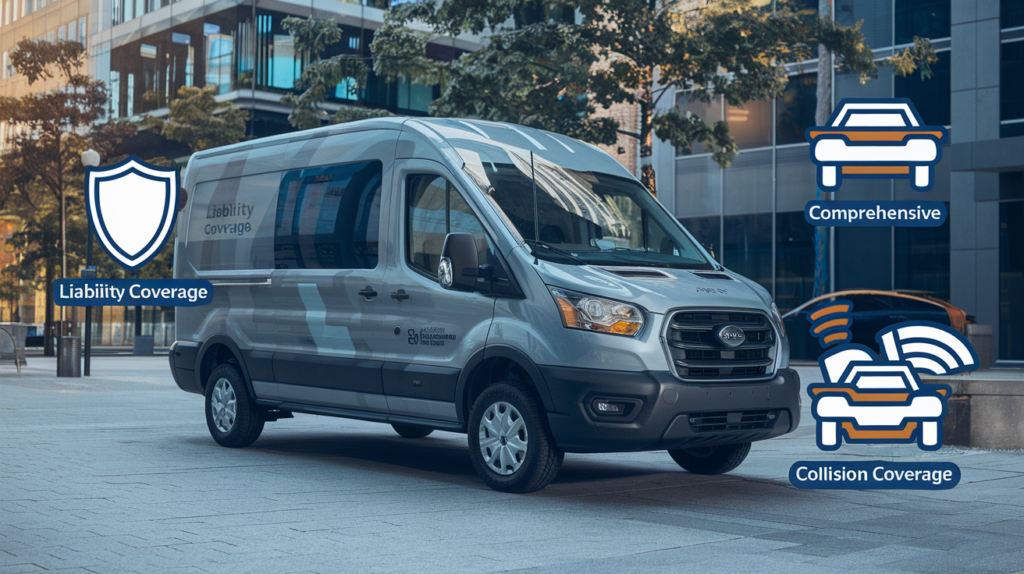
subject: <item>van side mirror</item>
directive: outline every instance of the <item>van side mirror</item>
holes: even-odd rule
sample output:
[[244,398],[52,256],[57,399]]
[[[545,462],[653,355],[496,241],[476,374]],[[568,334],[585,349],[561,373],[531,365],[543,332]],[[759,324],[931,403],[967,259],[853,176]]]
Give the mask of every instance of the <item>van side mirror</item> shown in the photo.
[[449,233],[446,237],[442,250],[440,262],[438,268],[438,279],[441,286],[447,289],[466,291],[475,291],[476,279],[479,274],[479,254],[476,240],[471,233]]

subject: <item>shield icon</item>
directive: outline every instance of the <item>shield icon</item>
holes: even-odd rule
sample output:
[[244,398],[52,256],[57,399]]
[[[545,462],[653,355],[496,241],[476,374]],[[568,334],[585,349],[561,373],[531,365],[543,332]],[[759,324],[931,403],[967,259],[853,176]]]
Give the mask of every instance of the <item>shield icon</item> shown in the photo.
[[89,167],[86,171],[86,209],[92,230],[107,253],[127,270],[135,270],[144,265],[159,253],[176,222],[178,178],[177,169],[149,165],[133,155],[120,162],[106,167]]

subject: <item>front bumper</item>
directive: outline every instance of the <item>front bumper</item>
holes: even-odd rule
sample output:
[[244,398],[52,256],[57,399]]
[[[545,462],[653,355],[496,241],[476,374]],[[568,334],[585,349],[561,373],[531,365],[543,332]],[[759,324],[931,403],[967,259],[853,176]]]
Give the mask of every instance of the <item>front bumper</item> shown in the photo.
[[[548,414],[549,424],[558,447],[567,452],[615,452],[657,450],[758,441],[775,437],[796,430],[800,417],[800,383],[798,374],[790,369],[780,369],[775,378],[766,381],[731,383],[684,383],[668,372],[633,372],[539,366],[556,409]],[[591,405],[595,398],[632,402],[636,406],[622,419],[596,415]]]

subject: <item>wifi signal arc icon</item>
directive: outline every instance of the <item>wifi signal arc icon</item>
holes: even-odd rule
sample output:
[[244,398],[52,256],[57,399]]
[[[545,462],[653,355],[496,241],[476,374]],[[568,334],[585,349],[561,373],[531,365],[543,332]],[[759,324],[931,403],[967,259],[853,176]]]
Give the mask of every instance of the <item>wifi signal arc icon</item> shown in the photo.
[[918,371],[940,376],[951,375],[974,371],[979,367],[979,359],[972,345],[959,333],[947,326],[932,322],[919,321],[901,323],[879,331],[876,335],[876,341],[888,361],[907,361]]
[[853,306],[851,301],[840,299],[820,305],[810,313],[808,318],[812,322],[811,329],[811,334],[818,339],[823,348],[833,345],[849,342],[852,337],[851,330],[852,320],[851,313]]

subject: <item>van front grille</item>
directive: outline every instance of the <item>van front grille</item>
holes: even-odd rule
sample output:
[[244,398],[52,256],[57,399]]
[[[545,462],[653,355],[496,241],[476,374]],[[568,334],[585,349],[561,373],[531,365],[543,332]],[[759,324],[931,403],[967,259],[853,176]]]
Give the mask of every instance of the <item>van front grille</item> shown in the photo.
[[[677,376],[690,380],[710,380],[757,379],[769,376],[774,373],[773,360],[775,353],[776,337],[768,317],[758,312],[685,310],[674,313],[670,319],[666,340]],[[718,334],[729,325],[742,330],[744,336],[742,344],[732,347],[726,344]]]

